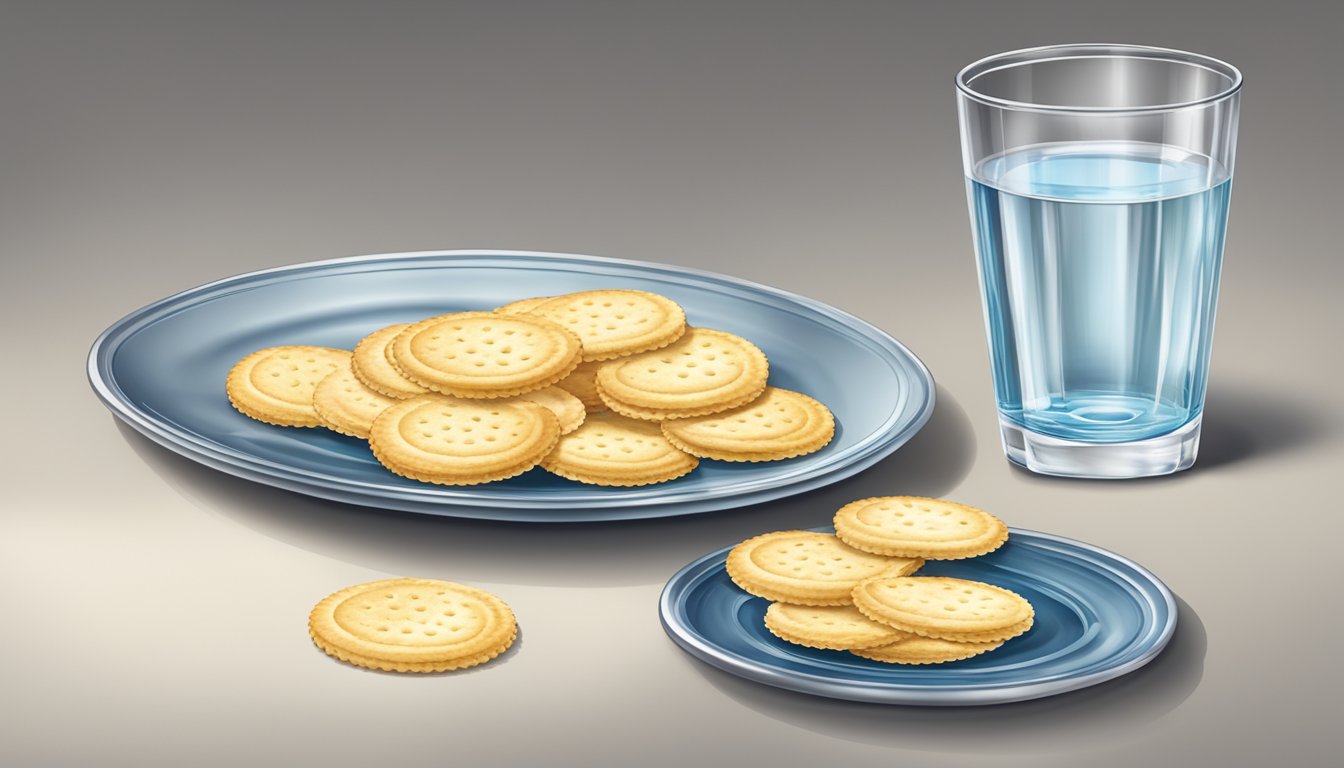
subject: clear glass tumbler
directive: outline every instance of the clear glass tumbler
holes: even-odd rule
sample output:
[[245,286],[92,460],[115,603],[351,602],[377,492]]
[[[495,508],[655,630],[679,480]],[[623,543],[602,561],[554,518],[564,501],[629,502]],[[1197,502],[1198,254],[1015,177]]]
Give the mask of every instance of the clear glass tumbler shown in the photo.
[[1015,51],[976,61],[957,75],[961,143],[1003,443],[1008,459],[1038,473],[1080,477],[1121,478],[1167,474],[1193,465],[1198,447],[1233,170],[1242,77],[1234,67],[1203,55],[1142,46],[1080,43]]

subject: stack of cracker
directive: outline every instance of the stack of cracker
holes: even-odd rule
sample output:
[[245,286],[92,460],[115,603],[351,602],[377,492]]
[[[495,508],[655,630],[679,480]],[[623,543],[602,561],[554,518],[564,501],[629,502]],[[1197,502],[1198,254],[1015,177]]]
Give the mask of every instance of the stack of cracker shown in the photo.
[[835,535],[806,531],[781,531],[750,538],[733,548],[726,559],[727,572],[734,583],[749,593],[772,601],[765,614],[765,625],[772,634],[788,642],[813,648],[843,650],[874,661],[905,664],[933,664],[969,658],[990,651],[1031,628],[1035,612],[1020,595],[993,585],[959,578],[912,575],[930,559],[964,559],[994,551],[1007,540],[1008,529],[999,519],[979,509],[938,499],[897,496],[863,499],[842,507],[835,515]]
[[701,458],[754,462],[791,458],[819,450],[834,437],[834,417],[820,402],[800,393],[767,386],[769,363],[751,342],[727,332],[687,326],[684,310],[669,298],[642,291],[610,289],[520,300],[491,311],[458,312],[378,329],[360,341],[352,352],[321,347],[272,347],[249,355],[231,369],[226,389],[239,412],[274,425],[321,426],[368,441],[375,457],[395,474],[433,484],[468,485],[509,478],[539,465],[557,475],[587,484],[635,486],[668,481],[693,471]]

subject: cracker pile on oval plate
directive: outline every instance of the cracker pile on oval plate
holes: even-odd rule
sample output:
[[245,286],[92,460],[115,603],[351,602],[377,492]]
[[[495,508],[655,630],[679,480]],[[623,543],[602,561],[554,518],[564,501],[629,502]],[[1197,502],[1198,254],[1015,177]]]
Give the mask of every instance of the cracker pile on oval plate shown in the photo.
[[876,497],[847,504],[835,514],[836,535],[807,531],[781,531],[753,537],[732,548],[724,565],[734,583],[748,593],[772,601],[765,613],[765,628],[788,643],[822,649],[843,650],[874,661],[905,664],[935,664],[973,657],[993,650],[1031,628],[1035,615],[1029,602],[1013,592],[991,584],[956,578],[912,575],[928,560],[960,559],[989,553],[1007,541],[1007,526],[985,511],[947,501],[917,497]]
[[491,311],[456,312],[374,329],[349,351],[324,347],[285,346],[262,349],[240,360],[229,373],[226,391],[234,408],[253,418],[280,426],[321,427],[367,441],[374,456],[394,474],[432,484],[467,485],[507,479],[540,465],[553,474],[582,483],[610,486],[636,486],[669,481],[693,471],[702,459],[756,463],[791,458],[821,450],[834,437],[835,421],[827,407],[805,394],[768,386],[769,362],[752,342],[724,331],[688,326],[684,310],[668,297],[633,289],[600,289],[547,297],[522,298]]

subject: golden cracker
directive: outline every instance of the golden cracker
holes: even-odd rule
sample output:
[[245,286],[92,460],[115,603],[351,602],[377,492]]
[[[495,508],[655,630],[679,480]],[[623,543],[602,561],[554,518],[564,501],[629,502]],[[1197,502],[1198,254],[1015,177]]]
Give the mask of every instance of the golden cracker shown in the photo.
[[729,333],[710,329],[691,328],[678,340],[665,348],[618,359],[599,368],[597,376],[599,396],[613,410],[633,418],[661,420],[707,415],[743,405],[755,399],[765,389],[769,367],[766,356],[751,342]]
[[315,388],[313,396],[313,409],[328,428],[339,433],[358,438],[367,439],[373,422],[380,413],[398,401],[377,392],[364,385],[349,368],[336,370],[321,380]]
[[913,636],[867,618],[851,605],[833,606],[801,606],[775,602],[766,609],[765,625],[770,632],[786,642],[821,649],[848,650],[884,646]]
[[678,339],[687,330],[684,310],[675,302],[661,295],[643,291],[623,289],[603,289],[579,292],[555,297],[532,308],[530,314],[545,317],[558,323],[577,335],[583,342],[583,358],[585,362],[607,360],[664,347]]
[[402,323],[388,326],[369,334],[355,346],[352,367],[355,374],[366,386],[386,396],[398,399],[405,399],[427,393],[431,391],[404,377],[392,362],[388,354],[388,348],[392,340],[410,324]]
[[687,474],[697,466],[699,460],[679,450],[666,440],[656,424],[626,418],[616,414],[604,412],[590,415],[578,430],[560,439],[555,448],[540,464],[547,471],[583,483],[608,486],[639,486],[662,482]]
[[903,631],[923,636],[963,642],[988,642],[1006,640],[1029,630],[1034,619],[1034,610],[1028,601],[1010,590],[981,582],[950,577],[901,576],[871,578],[857,585],[851,595],[854,604],[865,616]]
[[835,533],[850,546],[879,554],[937,559],[957,559],[981,555],[993,551],[1008,540],[1008,528],[1000,519],[982,510],[945,500],[908,496],[891,496],[862,499],[845,505],[834,516]]
[[395,474],[426,482],[448,485],[472,485],[515,476],[532,468],[552,449],[559,438],[559,422],[551,411],[535,403],[522,400],[496,401],[466,400],[438,395],[424,395],[399,402],[385,410],[373,423],[369,436],[370,446],[376,458]]
[[351,353],[340,349],[312,346],[281,346],[259,350],[238,361],[229,371],[226,381],[226,393],[233,407],[253,419],[279,426],[315,427],[324,425],[313,407],[313,393],[319,382],[333,371],[349,367]]
[[726,569],[731,579],[745,591],[772,601],[801,605],[845,605],[851,602],[850,594],[860,582],[874,577],[903,575],[914,572],[923,564],[922,560],[906,558],[890,558],[860,551],[848,546],[833,535],[810,531],[792,530],[764,534],[747,540],[734,547],[727,556]]
[[488,312],[463,312],[429,318],[408,326],[393,339],[389,347],[391,359],[399,371],[414,382],[441,393],[458,397],[483,399],[514,396],[549,386],[566,377],[579,364],[582,348],[576,336],[553,322],[529,314],[511,315]]
[[766,387],[762,395],[744,406],[707,416],[678,419],[662,423],[663,432],[674,445],[696,456],[727,461],[756,462],[793,458],[819,450],[831,441],[835,430],[834,416],[823,404],[803,394],[774,387]]
[[506,314],[521,314],[526,313],[543,303],[550,301],[553,297],[539,297],[527,298],[514,301],[496,308],[494,312]]
[[859,649],[850,649],[853,654],[871,660],[889,663],[918,665],[942,663],[970,658],[993,650],[1001,646],[1004,641],[977,643],[959,642],[908,634],[905,638],[889,645]]
[[489,592],[453,582],[427,579],[399,578],[366,583],[341,589],[319,602],[309,614],[309,635],[317,646],[329,655],[361,667],[398,672],[435,672],[468,667],[488,661],[508,649],[517,635],[516,619],[506,603]]
[[598,393],[596,381],[597,369],[605,363],[601,362],[584,362],[579,365],[569,375],[557,382],[556,386],[569,392],[578,398],[587,410],[601,410],[606,408]]
[[578,398],[556,385],[517,396],[521,399],[536,403],[550,410],[557,418],[562,436],[579,428],[586,418],[586,410],[584,405]]

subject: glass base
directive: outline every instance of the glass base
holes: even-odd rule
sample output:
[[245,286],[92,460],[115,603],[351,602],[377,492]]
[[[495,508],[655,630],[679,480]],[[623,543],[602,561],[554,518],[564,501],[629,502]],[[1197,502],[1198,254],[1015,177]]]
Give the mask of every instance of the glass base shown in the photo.
[[1189,468],[1194,463],[1198,448],[1202,414],[1177,430],[1155,438],[1125,443],[1101,444],[1072,441],[1034,433],[1000,415],[1001,433],[1005,453],[1010,461],[1036,473],[1067,477],[1109,479],[1135,478],[1169,474]]

